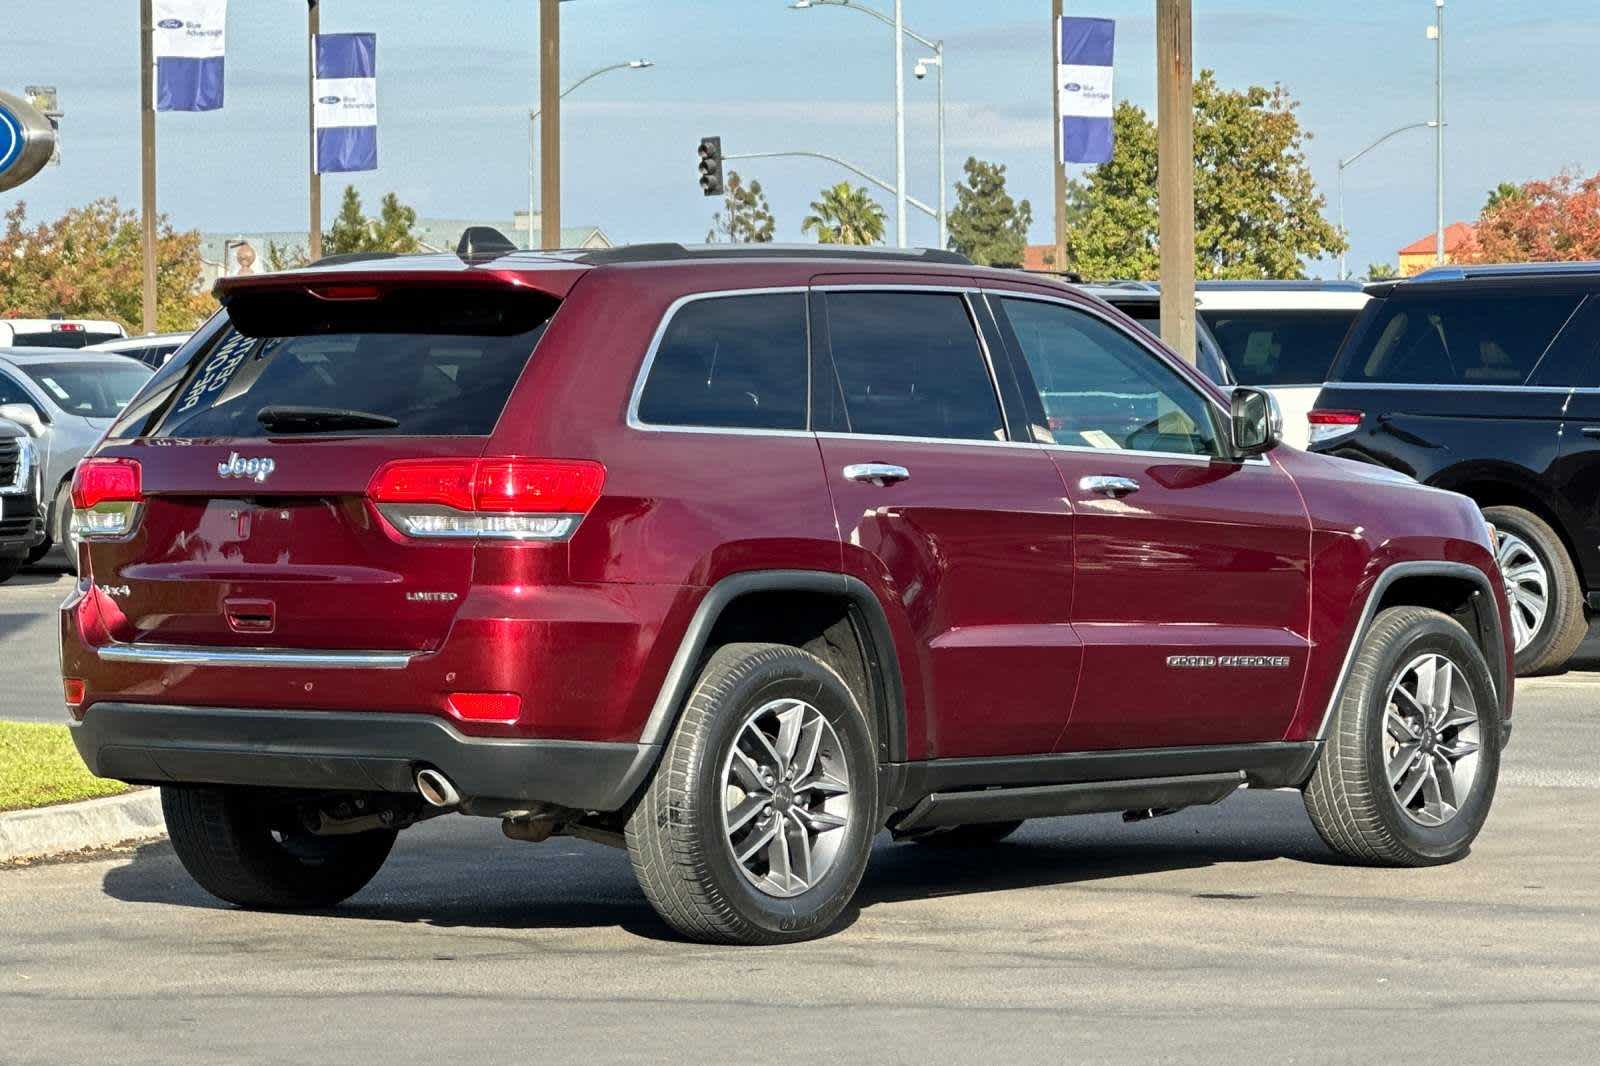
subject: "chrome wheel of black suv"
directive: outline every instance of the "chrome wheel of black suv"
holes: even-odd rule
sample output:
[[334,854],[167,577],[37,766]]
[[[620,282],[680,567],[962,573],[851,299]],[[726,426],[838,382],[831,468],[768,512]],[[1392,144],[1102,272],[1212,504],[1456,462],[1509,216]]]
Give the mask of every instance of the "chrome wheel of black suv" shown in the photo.
[[846,683],[825,663],[797,647],[772,644],[731,644],[718,649],[707,662],[646,792],[626,824],[626,842],[639,883],[656,911],[679,933],[700,941],[763,944],[804,940],[826,933],[856,892],[877,827],[876,759],[867,721]]
[[1451,862],[1464,856],[1485,821],[1496,787],[1502,734],[1500,705],[1486,660],[1464,628],[1440,611],[1402,606],[1379,612],[1362,643],[1328,727],[1319,763],[1304,791],[1307,809],[1322,840],[1346,858],[1376,865],[1417,866]]
[[1520,507],[1492,506],[1484,509],[1485,518],[1498,529],[1497,557],[1510,608],[1517,674],[1526,676],[1561,669],[1587,634],[1587,620],[1581,584],[1571,559],[1559,536],[1538,516]]

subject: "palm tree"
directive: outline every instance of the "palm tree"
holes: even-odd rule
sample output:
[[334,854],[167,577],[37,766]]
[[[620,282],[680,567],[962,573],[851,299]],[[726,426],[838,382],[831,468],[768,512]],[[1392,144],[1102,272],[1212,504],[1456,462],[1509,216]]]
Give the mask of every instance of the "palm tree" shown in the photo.
[[812,213],[803,219],[802,232],[815,232],[820,244],[871,245],[883,242],[885,227],[885,211],[869,194],[866,188],[843,182],[822,191],[820,200],[811,202]]

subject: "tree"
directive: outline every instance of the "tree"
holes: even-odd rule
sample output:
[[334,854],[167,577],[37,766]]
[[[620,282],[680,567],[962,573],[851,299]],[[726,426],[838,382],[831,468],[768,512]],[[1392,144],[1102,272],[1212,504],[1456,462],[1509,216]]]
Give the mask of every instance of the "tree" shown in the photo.
[[399,202],[397,194],[390,192],[383,197],[378,218],[372,219],[365,216],[360,197],[354,186],[346,185],[340,209],[331,227],[324,235],[324,255],[366,252],[385,252],[406,253],[418,251],[420,243],[414,232],[417,217],[414,209]]
[[948,220],[951,248],[967,256],[979,265],[1019,266],[1023,261],[1032,214],[1031,204],[1026,200],[1016,203],[1006,189],[1006,166],[969,157],[964,164],[965,179],[955,186],[957,203]]
[[1369,281],[1379,281],[1399,278],[1398,268],[1386,262],[1373,262],[1368,266],[1366,276]]
[[1526,183],[1513,195],[1491,199],[1477,223],[1472,241],[1454,256],[1458,262],[1509,262],[1585,260],[1600,258],[1600,174],[1585,178],[1566,170],[1549,179]]
[[[115,199],[101,199],[70,210],[53,222],[29,225],[22,201],[6,212],[0,240],[0,312],[17,317],[42,317],[56,313],[69,317],[114,319],[133,332],[142,329],[143,262],[140,218],[135,212],[122,210]],[[165,215],[157,221],[157,330],[168,331],[192,330],[217,307],[202,287],[199,231],[176,232]]]
[[1522,197],[1522,187],[1513,183],[1503,181],[1490,191],[1483,209],[1483,213],[1490,212],[1503,202],[1517,198]]
[[266,271],[275,272],[297,269],[308,264],[309,260],[305,248],[301,245],[279,245],[276,241],[268,240],[264,258]]
[[[1298,105],[1281,85],[1230,90],[1219,87],[1213,71],[1205,70],[1195,83],[1195,194],[1197,275],[1210,278],[1304,277],[1303,258],[1337,254],[1346,247],[1340,233],[1321,215],[1326,201],[1317,193],[1302,149],[1310,134],[1302,129],[1294,112]],[[1075,269],[1089,276],[1108,278],[1155,278],[1159,272],[1156,128],[1142,108],[1125,101],[1116,106],[1113,117],[1115,147],[1112,160],[1090,171],[1077,205],[1082,217],[1068,233],[1069,258]]]
[[842,182],[821,192],[821,199],[811,202],[812,213],[802,220],[802,232],[815,232],[820,244],[866,245],[877,244],[883,240],[885,228],[885,211],[869,194],[866,188]]
[[735,243],[768,243],[774,239],[775,221],[758,180],[752,180],[747,187],[738,171],[730,171],[727,178],[724,210],[714,215],[711,228],[706,239],[708,243],[723,241]]

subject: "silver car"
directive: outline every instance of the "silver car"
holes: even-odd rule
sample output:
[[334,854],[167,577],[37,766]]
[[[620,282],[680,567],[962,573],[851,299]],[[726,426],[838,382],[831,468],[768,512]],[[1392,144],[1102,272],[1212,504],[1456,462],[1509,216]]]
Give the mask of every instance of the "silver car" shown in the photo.
[[[70,481],[77,463],[151,376],[152,370],[138,361],[111,354],[56,349],[11,347],[0,349],[0,418],[22,425],[33,438],[42,475],[38,500],[45,524],[46,540],[32,550],[31,561],[38,561],[54,544],[65,543],[70,525]],[[77,558],[70,548],[64,553],[69,567],[75,568]]]

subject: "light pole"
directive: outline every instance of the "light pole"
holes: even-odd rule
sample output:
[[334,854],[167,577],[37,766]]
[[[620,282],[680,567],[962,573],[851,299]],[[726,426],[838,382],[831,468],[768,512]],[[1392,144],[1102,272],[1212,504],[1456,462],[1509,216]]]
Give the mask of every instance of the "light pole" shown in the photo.
[[1435,129],[1436,198],[1436,265],[1444,265],[1446,256],[1445,235],[1444,181],[1443,48],[1444,42],[1443,19],[1444,0],[1434,0],[1436,23],[1428,29],[1428,35],[1435,43],[1436,74],[1435,79],[1435,117],[1433,125]]
[[[534,221],[537,203],[538,147],[538,120],[542,112],[540,108],[529,111],[530,155],[529,180],[529,210],[528,214],[529,248],[534,246]],[[638,70],[651,68],[655,63],[650,60],[641,58],[605,66],[590,72],[560,92],[557,99],[563,99],[585,83],[608,72],[624,69]]]
[[[1353,155],[1338,161],[1337,175],[1338,219],[1341,236],[1347,236],[1344,217],[1344,197],[1343,176],[1346,169],[1367,154],[1396,135],[1414,129],[1435,127],[1435,122],[1415,122],[1398,127],[1384,134]],[[1340,280],[1348,279],[1347,252],[1341,252]]]
[[850,9],[869,15],[894,29],[896,38],[896,107],[897,221],[900,237],[900,246],[905,246],[906,203],[902,199],[905,188],[903,62],[899,42],[901,37],[907,37],[934,52],[934,56],[917,61],[916,72],[918,79],[924,76],[926,65],[938,66],[938,91],[939,99],[937,145],[940,193],[938,203],[939,244],[942,249],[948,244],[945,134],[944,49],[942,41],[932,40],[906,27],[901,16],[901,1],[896,0],[894,17],[854,0],[794,0],[789,6],[794,10],[806,10],[822,6],[830,6]]

